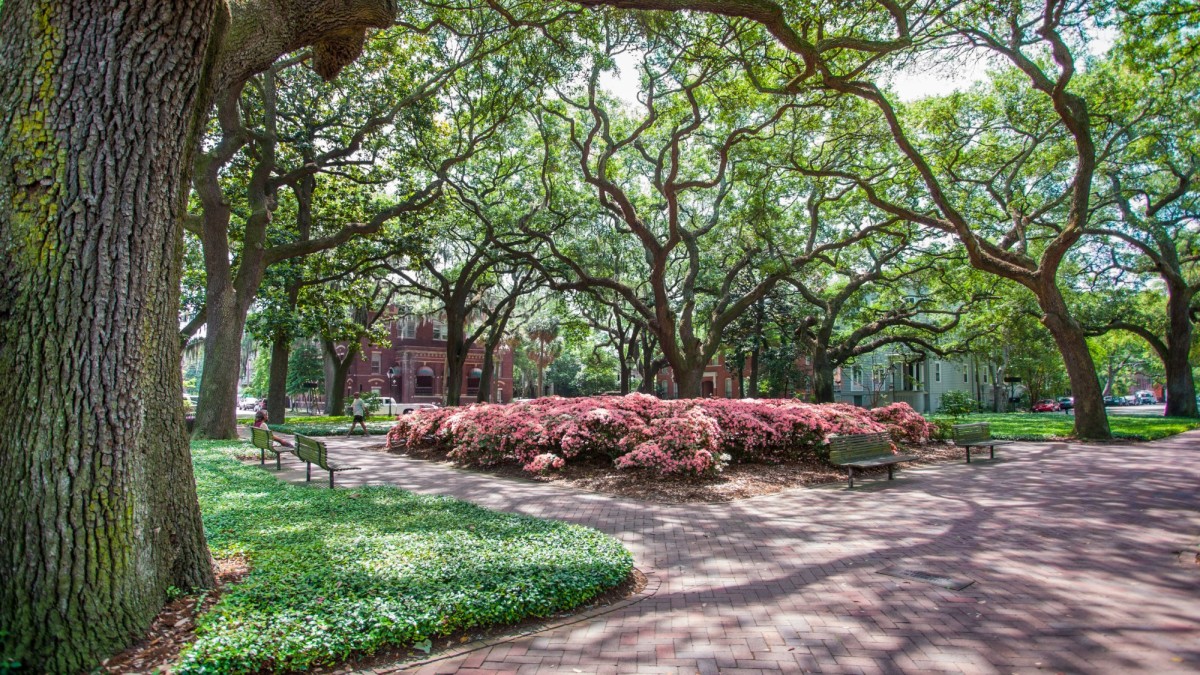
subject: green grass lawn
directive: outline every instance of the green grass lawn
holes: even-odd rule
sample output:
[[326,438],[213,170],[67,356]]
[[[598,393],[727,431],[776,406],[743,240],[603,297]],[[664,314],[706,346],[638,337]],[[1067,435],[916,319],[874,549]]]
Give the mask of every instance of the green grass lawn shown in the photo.
[[[275,424],[269,425],[272,430],[286,434],[302,434],[308,436],[319,436],[344,435],[348,432],[352,420],[351,416],[294,416],[285,418],[284,424]],[[393,416],[375,415],[367,418],[366,426],[371,434],[376,435],[386,434],[388,430],[396,424]],[[355,433],[360,434],[362,429],[356,429]]]
[[[1057,413],[977,413],[958,419],[953,423],[988,422],[993,437],[1000,439],[1023,440],[1044,440],[1072,437],[1075,417]],[[1183,418],[1150,417],[1110,415],[1108,419],[1114,437],[1136,440],[1153,440],[1167,437],[1200,427],[1200,420]],[[934,422],[951,422],[951,418],[934,414],[929,419]]]
[[632,568],[632,556],[618,541],[594,530],[568,524],[494,512],[451,498],[422,496],[391,487],[336,489],[285,483],[256,466],[247,466],[232,458],[249,450],[247,443],[213,441],[192,443],[197,488],[208,542],[215,557],[245,556],[252,570],[243,582],[229,587],[217,604],[197,621],[196,641],[184,649],[177,673],[242,673],[305,670],[391,645],[410,645],[457,631],[545,616],[580,605],[626,579]]

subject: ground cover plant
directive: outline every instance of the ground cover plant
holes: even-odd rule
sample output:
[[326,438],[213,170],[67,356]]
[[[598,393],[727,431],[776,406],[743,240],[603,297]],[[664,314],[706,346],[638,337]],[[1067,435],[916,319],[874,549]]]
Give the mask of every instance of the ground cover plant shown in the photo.
[[532,474],[561,470],[567,463],[605,457],[621,469],[644,469],[660,475],[714,475],[730,463],[779,463],[813,458],[822,454],[831,435],[888,432],[896,443],[920,444],[928,440],[933,428],[907,404],[899,403],[870,411],[845,404],[810,404],[788,399],[695,399],[667,401],[641,394],[570,399],[551,397],[509,405],[479,404],[467,407],[420,411],[400,419],[388,435],[388,448],[415,449],[438,445],[449,449],[449,458],[468,466],[494,466],[513,462]]
[[192,447],[198,492],[208,542],[215,557],[245,557],[251,570],[243,582],[228,589],[211,611],[199,618],[195,641],[182,652],[178,673],[240,673],[303,670],[390,645],[405,645],[461,630],[545,616],[580,605],[627,579],[632,569],[632,556],[618,541],[588,528],[490,511],[450,498],[417,495],[388,486],[335,490],[283,483],[270,474],[232,459],[249,447],[244,442],[195,442]]
[[[1038,441],[1073,437],[1074,417],[1060,413],[973,413],[956,417],[935,415],[929,419],[940,427],[950,423],[957,424],[979,422],[988,422],[993,437],[1000,439]],[[1200,427],[1200,420],[1189,418],[1149,416],[1109,415],[1109,424],[1115,438],[1144,441],[1161,439]]]
[[[352,420],[350,416],[297,416],[286,418],[284,424],[273,424],[269,425],[271,429],[277,432],[287,434],[302,434],[308,436],[320,436],[345,435],[349,430]],[[395,425],[395,417],[377,415],[368,417],[366,424],[368,431],[373,435],[384,435]],[[355,433],[362,433],[359,429]]]

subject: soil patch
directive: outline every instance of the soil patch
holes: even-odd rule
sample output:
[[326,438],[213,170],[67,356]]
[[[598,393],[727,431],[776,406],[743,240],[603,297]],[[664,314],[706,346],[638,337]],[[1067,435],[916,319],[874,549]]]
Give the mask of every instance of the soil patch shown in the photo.
[[[617,469],[608,461],[597,458],[574,460],[558,471],[547,475],[531,474],[514,465],[501,465],[490,467],[465,467],[450,460],[445,448],[430,447],[413,450],[389,452],[411,458],[442,463],[472,471],[557,485],[646,501],[665,503],[727,502],[745,498],[776,493],[789,488],[846,481],[846,471],[814,457],[784,464],[731,464],[717,477],[684,476],[665,478],[646,471]],[[966,459],[964,451],[950,443],[934,442],[925,445],[902,448],[902,452],[917,455],[919,459],[906,465],[927,465]],[[886,467],[865,471],[856,471],[856,476],[871,477],[886,475]]]
[[212,607],[219,598],[225,588],[242,580],[249,572],[249,566],[241,556],[214,560],[214,571],[216,578],[216,587],[194,595],[181,596],[167,603],[160,612],[143,638],[123,651],[101,663],[100,672],[113,674],[124,673],[169,673],[171,665],[176,662],[182,648],[194,639],[196,616]]

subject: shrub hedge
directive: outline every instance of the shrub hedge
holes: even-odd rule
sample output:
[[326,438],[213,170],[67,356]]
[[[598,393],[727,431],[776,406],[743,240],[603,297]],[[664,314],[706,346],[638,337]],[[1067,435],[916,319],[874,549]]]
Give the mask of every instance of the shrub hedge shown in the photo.
[[486,466],[515,462],[528,471],[540,473],[557,470],[574,460],[601,457],[613,461],[618,468],[645,469],[662,474],[709,474],[718,472],[729,462],[778,463],[821,454],[831,435],[889,431],[896,442],[919,443],[927,441],[933,428],[907,404],[898,403],[871,411],[844,404],[813,405],[793,400],[751,399],[747,400],[701,399],[667,401],[643,394],[566,399],[553,397],[506,405],[478,404],[466,407],[419,411],[400,419],[387,436],[390,448],[417,448],[439,445],[448,449],[450,457],[466,465]]
[[241,673],[301,670],[336,662],[354,653],[370,653],[384,645],[405,645],[465,629],[546,616],[582,604],[626,579],[632,568],[632,556],[617,540],[585,527],[490,511],[455,499],[417,495],[388,486],[333,490],[283,483],[270,474],[230,458],[246,451],[247,443],[197,442],[192,445],[197,485],[208,543],[215,556],[245,555],[252,569],[244,581],[229,588],[215,606],[197,620],[196,640],[184,649],[177,671],[184,673]]

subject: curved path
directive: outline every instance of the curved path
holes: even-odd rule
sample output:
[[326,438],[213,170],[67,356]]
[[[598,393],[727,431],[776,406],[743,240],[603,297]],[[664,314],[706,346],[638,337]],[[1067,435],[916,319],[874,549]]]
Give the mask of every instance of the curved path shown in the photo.
[[[1019,444],[999,449],[997,460],[900,471],[895,482],[869,480],[851,492],[840,485],[798,489],[726,504],[665,506],[466,472],[364,449],[363,439],[330,439],[330,453],[365,469],[339,476],[339,485],[392,484],[417,492],[452,495],[490,508],[586,524],[620,538],[660,588],[654,595],[620,610],[421,666],[420,672],[574,672],[698,673],[815,672],[854,673],[957,672],[1200,673],[1200,566],[1179,552],[1200,550],[1200,435],[1199,431],[1149,444],[1087,446],[1067,443]],[[892,565],[975,582],[961,591],[877,573]],[[297,478],[294,462],[284,478]]]

